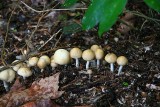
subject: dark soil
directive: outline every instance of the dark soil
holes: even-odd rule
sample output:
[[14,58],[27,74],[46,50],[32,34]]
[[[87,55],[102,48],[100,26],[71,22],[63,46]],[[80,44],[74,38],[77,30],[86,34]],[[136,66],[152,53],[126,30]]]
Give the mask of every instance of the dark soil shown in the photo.
[[[33,76],[28,78],[24,83],[22,79],[22,83],[28,87],[34,80],[55,74],[57,72],[61,72],[59,85],[61,90],[66,92],[59,98],[52,101],[62,106],[95,106],[100,107],[104,106],[109,107],[160,107],[160,22],[155,19],[160,19],[160,15],[156,12],[149,8],[140,0],[136,2],[132,0],[127,4],[127,9],[137,11],[151,18],[155,18],[152,21],[144,17],[134,16],[133,21],[135,29],[131,29],[126,32],[119,31],[120,23],[116,23],[109,32],[103,34],[102,38],[99,38],[97,32],[97,27],[88,31],[81,31],[80,22],[84,14],[85,10],[68,11],[55,11],[55,13],[48,12],[36,13],[26,8],[22,3],[9,1],[2,6],[0,12],[0,35],[0,51],[4,50],[5,54],[2,56],[4,61],[1,59],[0,63],[1,67],[4,63],[9,64],[17,58],[23,59],[21,56],[23,51],[25,50],[29,51],[28,55],[36,54],[38,56],[45,54],[50,56],[53,55],[55,50],[61,48],[69,50],[73,47],[78,47],[84,50],[90,48],[92,44],[97,44],[101,46],[105,52],[105,54],[112,52],[118,56],[125,55],[128,59],[128,65],[124,66],[122,74],[118,76],[117,71],[119,66],[115,63],[115,73],[110,72],[109,64],[104,61],[101,61],[101,66],[97,69],[93,60],[90,68],[93,72],[89,81],[89,74],[86,74],[85,65],[86,62],[82,59],[80,59],[80,68],[75,68],[75,59],[69,65],[63,66],[59,66],[53,71],[50,66],[46,67],[44,73],[40,73],[40,69],[36,67],[31,68],[34,72]],[[42,10],[44,5],[37,1],[38,4],[25,0],[25,3],[38,10]],[[60,8],[60,5],[58,1],[51,1],[53,2],[48,2],[44,9],[55,8]],[[86,0],[82,0],[78,6],[85,7],[89,5]],[[1,81],[0,94],[3,95],[7,93],[3,87],[3,83]],[[52,36],[61,29],[63,29],[57,35]],[[125,12],[121,17],[122,19],[125,15]],[[6,26],[9,21],[9,27]],[[5,47],[3,48],[4,43],[5,43]],[[50,38],[50,41],[46,43]],[[7,33],[7,38],[5,39]]]

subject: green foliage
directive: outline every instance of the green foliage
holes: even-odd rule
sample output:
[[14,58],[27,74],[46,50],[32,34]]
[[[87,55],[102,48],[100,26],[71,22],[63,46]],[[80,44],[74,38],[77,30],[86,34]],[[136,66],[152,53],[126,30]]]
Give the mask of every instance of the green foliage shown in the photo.
[[65,0],[65,4],[64,2],[63,7],[66,7],[67,8],[75,4],[78,0]]
[[148,6],[157,11],[160,12],[160,0],[144,0],[144,1]]
[[97,0],[93,0],[83,18],[82,22],[83,28],[84,29],[88,30],[92,28],[99,23],[99,29],[98,33],[100,37],[101,36],[103,32],[109,30],[112,26],[117,20],[119,14],[121,13],[125,6],[127,2],[127,0],[105,0],[101,1]]
[[123,86],[128,86],[129,84],[127,82],[123,82]]
[[[104,32],[109,30],[114,24],[117,21],[118,17],[122,12],[127,2],[127,0],[90,0],[92,1],[82,20],[82,25],[83,29],[88,30],[99,24],[99,28],[98,33],[100,37]],[[159,12],[160,12],[160,0],[144,0],[145,3],[150,7]],[[71,6],[79,0],[65,0],[64,6],[66,7],[70,7]]]

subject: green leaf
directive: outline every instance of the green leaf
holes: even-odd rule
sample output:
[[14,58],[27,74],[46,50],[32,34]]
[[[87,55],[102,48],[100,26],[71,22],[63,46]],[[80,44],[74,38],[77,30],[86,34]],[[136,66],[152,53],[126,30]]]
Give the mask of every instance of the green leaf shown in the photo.
[[144,0],[144,1],[148,6],[157,11],[160,12],[160,0]]
[[75,4],[78,0],[65,0],[65,4],[64,2],[63,7],[67,7],[66,8],[70,7]]
[[129,84],[127,82],[123,82],[123,86],[128,86]]
[[98,34],[101,35],[102,35],[102,33],[110,29],[112,26],[117,20],[119,14],[121,13],[127,2],[127,0],[102,0],[104,1],[97,0],[93,0],[93,1],[86,12],[85,15],[82,20],[82,25],[83,29],[88,30],[92,28],[99,23],[99,29]]

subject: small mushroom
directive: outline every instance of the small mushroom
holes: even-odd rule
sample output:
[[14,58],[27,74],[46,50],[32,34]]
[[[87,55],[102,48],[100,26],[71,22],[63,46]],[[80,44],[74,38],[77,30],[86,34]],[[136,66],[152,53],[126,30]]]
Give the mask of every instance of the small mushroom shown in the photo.
[[[24,65],[21,61],[20,63],[17,64],[12,67],[14,71],[18,71],[18,69]],[[12,62],[12,64],[18,62],[20,60],[16,60]]]
[[50,58],[46,55],[44,55],[40,57],[40,59],[44,59],[45,60],[47,65],[51,64],[50,63]]
[[82,50],[78,48],[72,48],[70,52],[70,57],[75,59],[76,61],[76,67],[79,68],[79,58],[83,57],[82,56]]
[[37,63],[37,65],[41,70],[42,73],[44,69],[47,65],[46,61],[43,59],[39,59]]
[[28,77],[32,75],[32,70],[31,72],[30,68],[26,67],[22,67],[17,71],[18,75],[19,75],[23,77],[23,79],[27,79],[25,78]]
[[39,57],[31,57],[30,59],[29,57],[28,63],[28,67],[36,66],[39,59],[37,58]]
[[118,71],[118,75],[121,73],[123,66],[127,64],[128,63],[128,59],[124,56],[119,56],[117,59],[117,64],[120,65]]
[[90,49],[94,52],[98,49],[101,48],[97,45],[92,45]]
[[88,49],[84,51],[83,50],[82,57],[86,62],[87,60],[86,66],[87,71],[89,68],[89,62],[94,59],[95,55],[93,51],[90,49]]
[[116,62],[117,58],[117,56],[113,53],[108,53],[105,57],[106,62],[110,63],[110,69],[112,73],[114,70],[114,63]]
[[91,76],[93,72],[91,69],[88,69],[87,72],[89,76],[89,82],[91,80]]
[[97,60],[97,68],[99,68],[100,62],[100,61],[103,57],[104,55],[104,51],[101,49],[97,49],[95,52],[95,56]]
[[6,91],[10,90],[8,89],[8,85],[7,82],[12,82],[14,80],[15,76],[15,71],[11,69],[7,69],[0,72],[0,80],[2,80]]
[[53,58],[51,61],[51,64],[50,64],[52,68],[52,70],[56,69],[54,68],[58,66],[57,62],[56,64]]
[[68,51],[64,49],[59,49],[55,51],[54,55],[54,59],[55,63],[56,63],[60,65],[65,65],[69,63],[70,61],[70,55]]
[[47,65],[51,64],[50,63],[50,58],[46,55],[44,55],[40,57],[37,63],[37,65],[41,70],[42,73],[44,69]]

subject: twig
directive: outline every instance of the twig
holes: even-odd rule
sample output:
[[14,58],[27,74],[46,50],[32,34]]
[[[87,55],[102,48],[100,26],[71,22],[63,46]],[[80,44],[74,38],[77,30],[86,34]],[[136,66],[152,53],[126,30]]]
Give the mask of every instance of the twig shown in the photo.
[[62,29],[59,30],[59,31],[54,34],[42,45],[38,50],[38,51],[48,43],[49,41],[53,39],[53,37],[55,37],[58,33],[59,35],[59,33]]
[[55,48],[60,40],[62,36],[62,33],[59,38],[55,44],[54,47]]
[[131,13],[140,17],[142,17],[146,19],[151,20],[158,24],[159,26],[160,22],[159,24],[160,20],[158,19],[152,18],[145,15],[139,12],[135,11],[126,10],[123,12]]
[[29,40],[31,40],[37,30],[42,19],[46,14],[47,13],[44,14],[40,17],[36,26],[34,30],[30,36]]
[[15,10],[15,9],[14,7],[13,11],[12,11],[7,24],[7,28],[5,38],[2,49],[1,54],[1,58],[3,65],[7,66],[7,65],[4,60],[4,51],[5,45],[7,41],[9,29],[10,21],[13,14]]
[[25,3],[22,1],[20,2],[28,8],[35,12],[40,13],[52,11],[60,11],[67,10],[65,11],[70,10],[86,10],[88,8],[76,8],[62,9],[50,9],[41,11],[34,9],[33,8],[29,6]]

